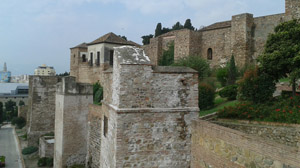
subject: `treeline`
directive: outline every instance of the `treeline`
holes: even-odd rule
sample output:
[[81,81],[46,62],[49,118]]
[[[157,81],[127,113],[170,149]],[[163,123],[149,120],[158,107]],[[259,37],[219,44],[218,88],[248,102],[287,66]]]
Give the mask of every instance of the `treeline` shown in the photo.
[[150,39],[154,37],[156,37],[169,32],[175,30],[185,29],[196,30],[195,27],[192,26],[191,19],[187,19],[184,24],[183,26],[180,22],[175,23],[172,27],[173,28],[162,27],[162,24],[160,23],[158,23],[155,30],[155,34],[153,35],[154,34],[145,35],[141,37],[143,39],[142,43],[144,44],[142,45],[146,45],[150,43]]

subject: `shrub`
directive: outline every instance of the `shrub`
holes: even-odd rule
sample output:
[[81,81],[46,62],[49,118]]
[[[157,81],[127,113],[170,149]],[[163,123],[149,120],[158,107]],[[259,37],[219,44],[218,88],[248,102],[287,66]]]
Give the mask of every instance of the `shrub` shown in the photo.
[[238,90],[239,94],[241,100],[245,100],[254,102],[255,103],[262,103],[267,101],[271,99],[273,94],[275,90],[275,83],[273,79],[269,76],[263,73],[259,73],[258,67],[254,69],[246,71],[243,77],[239,82],[239,86]]
[[69,168],[85,168],[85,165],[81,165],[77,164],[75,165],[73,165]]
[[198,71],[198,78],[200,79],[204,79],[204,78],[209,76],[211,72],[209,64],[206,59],[201,58],[201,56],[187,56],[189,57],[182,58],[176,61],[172,66],[182,66],[189,67],[197,71]]
[[22,154],[24,155],[28,155],[33,153],[37,151],[38,149],[38,147],[30,146],[28,147],[27,147],[22,150]]
[[252,120],[261,121],[276,122],[285,123],[300,124],[300,96],[298,95],[296,96],[287,98],[283,97],[279,98],[276,100],[262,104],[257,104],[250,102],[244,102],[240,103],[234,107],[227,107],[221,110],[219,110],[218,115],[219,119],[220,118],[239,119],[246,120]]
[[103,88],[100,84],[99,81],[93,85],[93,100],[94,104],[101,104],[101,100],[103,99]]
[[22,117],[14,117],[11,122],[12,125],[16,125],[18,129],[22,129],[26,124],[26,120]]
[[198,97],[199,95],[199,108],[202,110],[208,109],[214,106],[215,91],[213,87],[209,85],[204,83],[200,83],[199,85],[199,89],[198,93],[199,91]]
[[228,68],[226,67],[222,68],[218,68],[216,71],[216,75],[217,79],[221,84],[223,87],[226,86],[228,79]]
[[237,85],[231,85],[224,87],[220,92],[219,90],[219,95],[223,98],[227,98],[229,100],[236,100],[237,94]]
[[174,62],[174,42],[172,42],[168,45],[168,49],[163,51],[163,54],[159,60],[158,65],[161,66],[169,66],[173,64]]
[[53,158],[43,157],[44,158],[39,158],[38,163],[37,162],[38,167],[45,167],[43,166],[52,167],[53,165]]

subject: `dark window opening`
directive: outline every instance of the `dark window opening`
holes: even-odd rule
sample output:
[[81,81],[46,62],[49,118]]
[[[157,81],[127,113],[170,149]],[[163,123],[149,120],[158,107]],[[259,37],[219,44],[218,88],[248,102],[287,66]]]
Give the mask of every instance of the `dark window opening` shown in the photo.
[[212,60],[213,56],[213,52],[211,48],[209,48],[207,52],[207,58],[208,60]]
[[82,56],[82,62],[86,62],[86,55],[84,53]]
[[104,128],[103,133],[106,138],[108,131],[108,119],[105,115],[104,117]]
[[114,50],[110,50],[110,60],[109,61],[111,66],[113,66],[113,60]]
[[98,65],[99,67],[100,63],[100,52],[98,50],[97,55],[96,65]]
[[91,51],[90,56],[90,62],[89,60],[90,66],[93,66],[93,53]]

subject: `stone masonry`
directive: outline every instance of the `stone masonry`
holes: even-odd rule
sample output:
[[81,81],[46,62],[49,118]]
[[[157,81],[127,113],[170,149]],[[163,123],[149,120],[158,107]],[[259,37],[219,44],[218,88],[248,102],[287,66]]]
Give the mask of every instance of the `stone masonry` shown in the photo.
[[76,83],[75,78],[73,77],[64,77],[61,82],[57,84],[56,97],[55,122],[55,137],[54,168],[62,168],[67,166],[71,166],[77,164],[85,164],[86,160],[87,144],[87,126],[88,108],[88,104],[93,103],[93,88],[91,84]]
[[113,71],[108,71],[104,86],[110,87],[103,90],[105,97],[102,102],[103,106],[90,105],[89,118],[89,125],[88,160],[87,165],[93,168],[108,167],[112,168],[117,167],[134,167],[155,168],[153,167],[178,168],[189,167],[191,160],[191,122],[198,117],[198,79],[197,72],[189,68],[177,67],[155,67],[150,64],[150,60],[141,49],[132,47],[119,47],[115,49]]
[[55,108],[55,101],[56,85],[60,80],[60,78],[56,76],[30,76],[29,81],[29,95],[27,119],[28,146],[38,146],[39,137],[44,134],[51,132],[54,132]]
[[[161,58],[163,51],[167,49],[167,43],[174,42],[175,46],[174,57],[175,61],[182,57],[186,57],[190,55],[198,55],[210,62],[212,67],[224,66],[229,61],[231,56],[234,54],[237,65],[241,67],[249,63],[255,63],[258,56],[262,53],[269,33],[272,33],[274,28],[281,23],[293,19],[300,19],[300,4],[299,0],[285,0],[286,9],[285,13],[259,17],[255,17],[251,14],[246,13],[233,16],[230,21],[220,22],[211,25],[203,28],[197,31],[193,31],[185,29],[177,31],[173,31],[151,39],[149,45],[143,46],[152,63],[157,65],[159,59]],[[212,51],[212,59],[208,59],[209,51]]]

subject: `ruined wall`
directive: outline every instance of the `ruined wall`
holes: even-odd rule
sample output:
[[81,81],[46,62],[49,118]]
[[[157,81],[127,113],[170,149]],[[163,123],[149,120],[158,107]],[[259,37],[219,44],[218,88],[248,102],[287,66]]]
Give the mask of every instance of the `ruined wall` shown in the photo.
[[57,87],[56,93],[55,128],[55,148],[54,167],[60,168],[66,166],[70,166],[76,164],[85,164],[86,160],[87,144],[87,128],[88,104],[93,102],[93,92],[92,85],[88,84],[76,83],[74,77],[64,77]]
[[277,125],[270,125],[266,123],[254,124],[235,123],[226,121],[224,122],[220,121],[222,122],[215,122],[219,125],[243,132],[247,134],[252,135],[258,136],[268,140],[274,141],[278,143],[293,147],[300,147],[300,126],[290,125],[286,125],[284,126],[279,124]]
[[24,106],[18,106],[18,117],[23,117],[27,122],[27,118],[28,106],[27,105],[22,105]]
[[27,121],[28,127],[28,146],[38,146],[39,136],[49,132],[54,132],[55,108],[55,102],[56,84],[60,81],[60,77],[52,76],[30,76],[29,81],[30,79],[29,94],[28,117]]
[[199,120],[193,123],[192,142],[192,168],[221,167],[239,168],[246,167],[270,167],[274,168],[281,167],[300,168],[300,159],[299,150],[295,147],[291,147],[269,141],[234,130],[204,121]]
[[212,60],[208,60],[210,63],[211,67],[225,66],[228,61],[230,60],[231,54],[231,42],[230,44],[231,38],[231,29],[232,28],[228,27],[227,28],[215,29],[204,31],[202,33],[202,42],[200,48],[201,46],[201,54],[202,58],[207,59],[208,53],[208,49],[211,48],[212,50]]
[[39,142],[39,156],[40,158],[45,157],[53,158],[54,154],[54,136],[42,136],[44,137],[40,137]]

